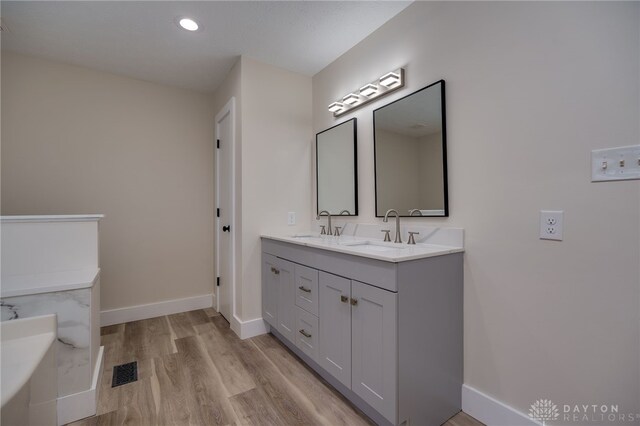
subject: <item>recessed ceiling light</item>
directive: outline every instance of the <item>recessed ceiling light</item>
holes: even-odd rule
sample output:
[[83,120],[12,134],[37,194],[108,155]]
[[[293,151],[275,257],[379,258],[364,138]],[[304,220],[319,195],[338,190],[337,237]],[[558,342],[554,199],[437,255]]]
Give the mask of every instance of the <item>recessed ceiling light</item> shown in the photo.
[[184,29],[190,31],[194,31],[198,30],[199,26],[198,23],[193,20],[189,18],[181,18],[179,21],[179,25]]

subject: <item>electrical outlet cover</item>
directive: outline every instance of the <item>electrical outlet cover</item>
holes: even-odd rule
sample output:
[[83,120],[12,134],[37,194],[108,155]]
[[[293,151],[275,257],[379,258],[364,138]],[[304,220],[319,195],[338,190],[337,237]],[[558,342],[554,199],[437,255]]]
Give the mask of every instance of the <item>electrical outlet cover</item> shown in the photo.
[[539,235],[540,239],[563,241],[563,211],[544,211],[544,210],[540,212],[540,228]]
[[288,212],[287,222],[289,226],[291,226],[296,224],[296,213],[294,212]]

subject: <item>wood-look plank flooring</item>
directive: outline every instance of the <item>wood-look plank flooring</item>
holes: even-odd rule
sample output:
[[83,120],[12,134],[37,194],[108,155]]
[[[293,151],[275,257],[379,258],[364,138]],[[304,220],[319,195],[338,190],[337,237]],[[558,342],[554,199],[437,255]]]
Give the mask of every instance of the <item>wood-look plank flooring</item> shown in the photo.
[[[199,310],[105,327],[101,328],[101,343],[105,348],[104,368],[96,416],[73,423],[74,426],[115,425],[299,425],[372,425],[371,421],[272,335],[264,335],[241,341],[230,328],[228,322],[213,309]],[[111,388],[113,366],[132,361],[138,362],[138,381]],[[448,421],[444,426],[483,426],[480,422],[461,412]]]

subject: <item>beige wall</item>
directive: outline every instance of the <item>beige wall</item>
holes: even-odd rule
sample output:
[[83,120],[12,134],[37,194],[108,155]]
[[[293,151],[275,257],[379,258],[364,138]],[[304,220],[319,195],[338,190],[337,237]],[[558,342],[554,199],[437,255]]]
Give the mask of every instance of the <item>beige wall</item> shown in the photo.
[[[624,412],[640,412],[639,354],[640,246],[639,182],[590,183],[590,149],[639,143],[640,85],[639,33],[640,3],[449,2],[445,3],[416,2],[313,78],[314,132],[320,131],[336,123],[326,105],[397,66],[407,68],[407,87],[346,117],[358,117],[359,187],[361,214],[357,221],[374,222],[372,110],[444,77],[447,83],[447,124],[451,218],[445,219],[410,219],[414,222],[465,228],[465,382],[525,413],[537,398],[549,398],[558,403],[617,403]],[[540,209],[565,210],[564,242],[550,242],[537,239]]]
[[[261,255],[260,234],[264,232],[294,232],[309,229],[310,223],[311,172],[310,153],[312,145],[311,78],[263,63],[243,56],[213,97],[217,113],[232,96],[236,96],[236,239],[236,320],[243,322],[261,318]],[[298,223],[294,226],[287,226],[287,212],[296,212]]]
[[[311,149],[312,145],[311,78],[253,60],[242,56],[242,245],[242,270],[241,283],[242,301],[241,320],[261,319],[261,250],[259,235],[264,232],[292,232],[309,230],[311,211]],[[287,215],[289,211],[297,213],[297,225],[287,227]]]
[[2,214],[61,214],[102,213],[107,215],[100,225],[100,244],[102,295],[100,307],[104,310],[213,293],[213,124],[215,112],[211,96],[2,51],[2,144],[1,148]]

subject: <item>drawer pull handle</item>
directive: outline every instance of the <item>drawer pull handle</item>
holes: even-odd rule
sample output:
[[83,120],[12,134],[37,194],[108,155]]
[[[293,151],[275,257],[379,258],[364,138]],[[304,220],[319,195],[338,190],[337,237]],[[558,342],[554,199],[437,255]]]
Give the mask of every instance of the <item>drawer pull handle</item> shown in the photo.
[[351,298],[351,301],[350,302],[352,306],[356,306],[358,304],[358,300],[356,299]]
[[302,291],[304,292],[311,293],[311,289],[307,288],[303,286],[299,286],[298,288]]
[[311,334],[307,333],[304,329],[300,329],[299,332],[301,334],[307,338],[311,338],[312,336]]
[[348,302],[349,298],[347,296],[341,295],[340,298],[341,302],[346,303]]

